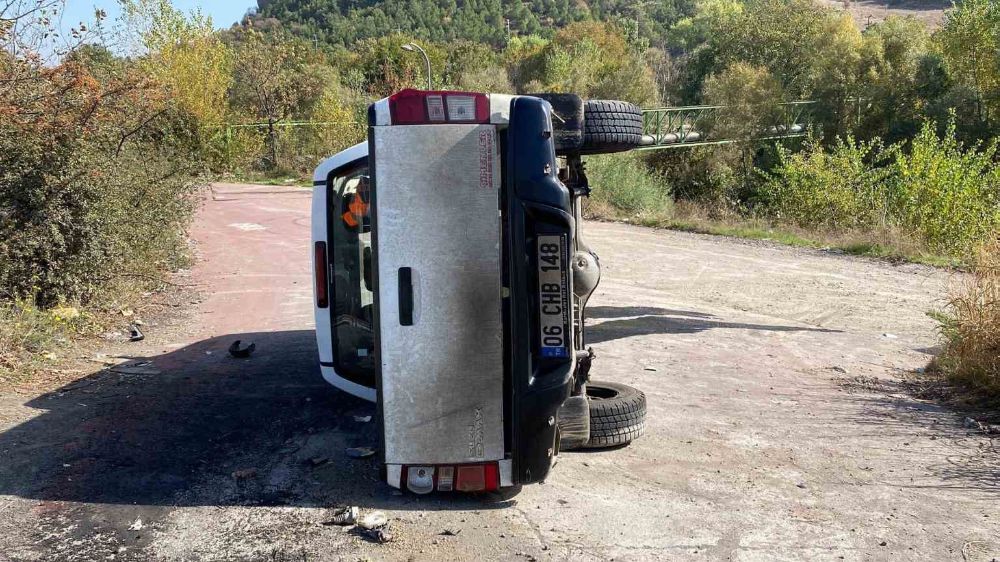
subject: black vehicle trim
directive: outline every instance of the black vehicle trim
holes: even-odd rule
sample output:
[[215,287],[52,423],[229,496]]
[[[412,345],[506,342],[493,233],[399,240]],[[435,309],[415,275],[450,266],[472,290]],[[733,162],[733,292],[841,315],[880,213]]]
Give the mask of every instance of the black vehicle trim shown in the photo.
[[[548,102],[532,97],[518,97],[512,103],[508,133],[507,174],[505,178],[507,224],[509,228],[510,312],[510,346],[508,350],[511,378],[512,447],[513,477],[517,485],[543,481],[551,468],[552,457],[558,450],[558,424],[554,423],[559,408],[572,391],[575,360],[571,351],[568,358],[541,357],[538,339],[538,289],[536,240],[538,235],[562,235],[569,245],[574,243],[575,222],[569,190],[557,178],[558,165],[552,140],[551,107]],[[564,282],[571,295],[571,279],[568,266],[564,272]]]

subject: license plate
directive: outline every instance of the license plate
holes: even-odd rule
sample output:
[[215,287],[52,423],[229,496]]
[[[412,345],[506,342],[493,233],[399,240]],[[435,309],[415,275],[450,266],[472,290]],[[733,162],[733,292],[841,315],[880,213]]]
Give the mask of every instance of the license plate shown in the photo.
[[566,265],[565,245],[563,236],[538,236],[537,254],[539,287],[539,307],[541,354],[543,357],[564,358],[569,356],[568,343],[568,296],[564,273]]

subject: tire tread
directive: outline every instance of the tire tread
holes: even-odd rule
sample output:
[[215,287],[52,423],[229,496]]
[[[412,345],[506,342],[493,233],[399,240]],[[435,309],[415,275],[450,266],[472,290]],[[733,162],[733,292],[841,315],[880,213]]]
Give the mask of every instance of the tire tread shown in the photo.
[[620,394],[610,399],[590,401],[590,439],[587,444],[587,448],[603,448],[624,445],[643,435],[645,430],[646,400],[644,393],[632,387],[616,383],[605,383],[593,381],[590,385],[616,389]]

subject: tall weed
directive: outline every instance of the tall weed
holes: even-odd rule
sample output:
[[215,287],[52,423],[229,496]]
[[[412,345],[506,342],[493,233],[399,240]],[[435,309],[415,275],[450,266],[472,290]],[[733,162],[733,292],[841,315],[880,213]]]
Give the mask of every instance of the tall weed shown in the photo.
[[58,307],[45,311],[35,307],[30,301],[20,300],[5,302],[0,300],[0,383],[18,382],[24,380],[40,367],[56,358],[53,351],[62,342],[89,322],[89,316],[71,307]]
[[947,312],[937,316],[945,343],[945,349],[935,361],[932,367],[948,376],[950,380],[983,393],[995,399],[1000,399],[1000,239],[995,238],[984,244],[977,254],[970,274],[957,289],[950,300]]

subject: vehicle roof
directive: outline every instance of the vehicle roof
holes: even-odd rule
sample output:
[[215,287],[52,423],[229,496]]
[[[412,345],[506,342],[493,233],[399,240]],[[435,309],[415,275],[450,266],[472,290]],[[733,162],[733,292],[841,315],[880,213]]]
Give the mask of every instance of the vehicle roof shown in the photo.
[[323,161],[316,169],[314,173],[314,184],[325,184],[331,171],[359,159],[366,158],[368,154],[368,146],[367,142],[361,142],[334,155]]

